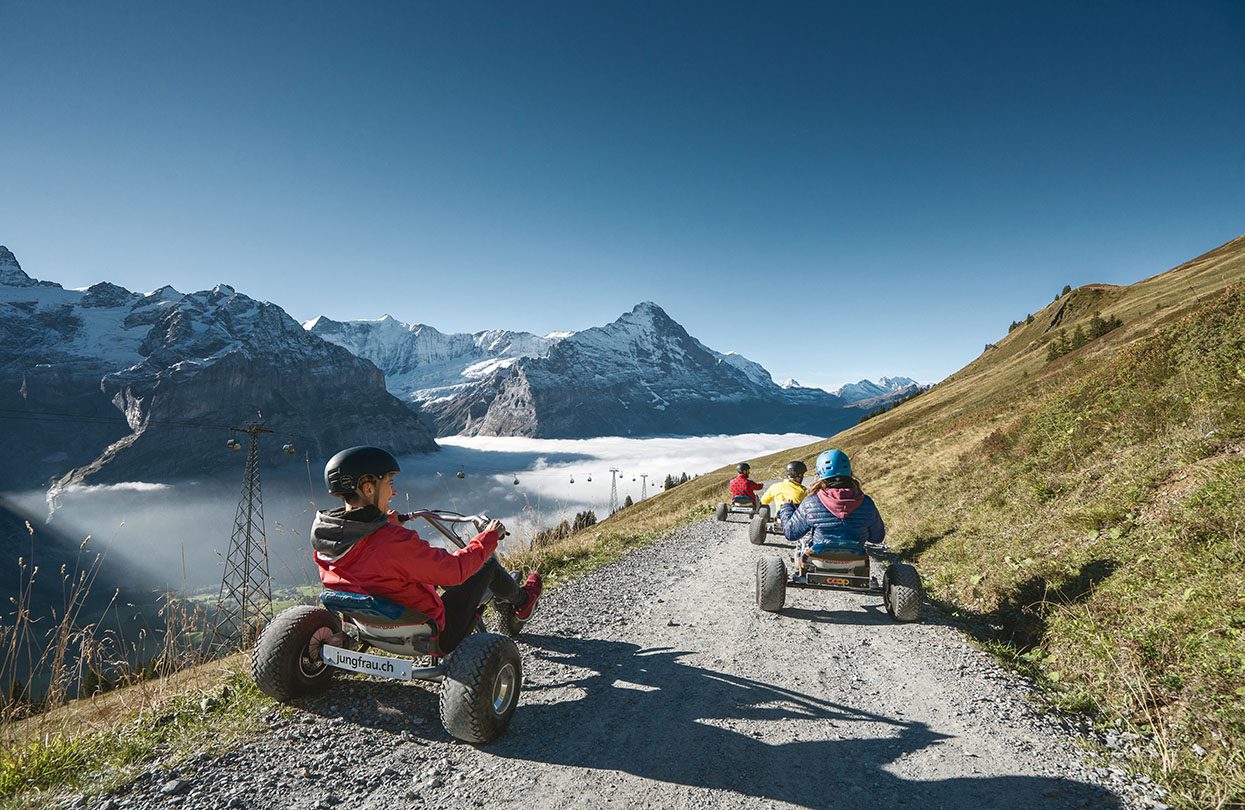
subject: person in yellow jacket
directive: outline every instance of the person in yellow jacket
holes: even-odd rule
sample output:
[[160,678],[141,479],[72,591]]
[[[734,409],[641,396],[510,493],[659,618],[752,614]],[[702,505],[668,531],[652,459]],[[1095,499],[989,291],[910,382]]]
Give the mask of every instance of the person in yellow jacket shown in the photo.
[[762,496],[760,500],[762,504],[771,505],[772,514],[777,515],[778,508],[784,503],[791,503],[798,506],[807,493],[807,489],[802,485],[802,481],[807,471],[806,465],[801,461],[790,461],[786,466],[786,479],[770,486]]

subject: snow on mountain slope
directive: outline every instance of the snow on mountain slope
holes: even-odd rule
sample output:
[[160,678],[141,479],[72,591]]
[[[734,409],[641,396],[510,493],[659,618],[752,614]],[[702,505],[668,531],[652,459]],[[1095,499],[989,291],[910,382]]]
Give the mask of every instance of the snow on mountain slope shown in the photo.
[[186,427],[192,423],[237,425],[259,412],[299,446],[319,455],[330,453],[344,441],[356,443],[365,438],[391,436],[399,449],[411,452],[436,448],[416,412],[386,394],[381,373],[374,365],[312,335],[275,305],[250,299],[227,285],[184,295],[168,286],[143,295],[105,281],[77,291],[29,278],[8,250],[0,247],[0,415],[0,436],[18,460],[0,471],[0,486],[28,486],[75,470],[74,479],[117,480],[129,475],[148,481],[208,474],[228,463],[219,451],[224,433]]
[[916,381],[906,377],[882,377],[876,382],[862,380],[856,383],[847,384],[832,392],[836,395],[853,404],[866,400],[877,400],[904,389],[917,385]]
[[545,356],[552,345],[574,333],[556,333],[543,337],[528,333],[502,330],[491,330],[468,334],[446,334],[424,324],[406,324],[386,315],[378,320],[338,322],[322,316],[304,324],[304,328],[318,337],[347,349],[357,356],[370,360],[383,370],[389,391],[403,400],[415,403],[443,399],[486,377],[500,369],[508,368],[517,358]]

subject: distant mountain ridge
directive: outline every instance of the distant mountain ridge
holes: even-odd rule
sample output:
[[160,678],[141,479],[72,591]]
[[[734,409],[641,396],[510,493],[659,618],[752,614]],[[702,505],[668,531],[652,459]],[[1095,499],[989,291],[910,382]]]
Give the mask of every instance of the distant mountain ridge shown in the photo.
[[541,337],[526,333],[496,331],[448,336],[422,324],[407,325],[387,316],[377,321],[336,322],[322,317],[304,324],[310,331],[373,361],[384,370],[390,391],[401,399],[418,404],[434,423],[438,435],[511,435],[557,438],[577,438],[605,435],[701,434],[735,432],[831,432],[853,423],[862,415],[851,401],[821,389],[777,384],[764,367],[738,354],[716,352],[693,337],[654,302],[643,302],[611,323],[577,332],[559,332]]
[[291,463],[278,452],[284,441],[321,458],[348,444],[384,441],[400,454],[433,450],[437,446],[416,412],[386,392],[382,373],[369,362],[311,334],[276,305],[251,299],[226,285],[185,295],[168,286],[142,295],[105,281],[77,291],[27,276],[9,249],[0,247],[0,416],[0,435],[12,460],[0,470],[0,488],[26,487],[64,476],[65,482],[157,481],[206,475],[238,467],[239,461],[224,450],[228,426],[240,425],[260,412],[280,434],[267,444],[268,462]]
[[555,333],[543,337],[528,333],[499,330],[482,331],[471,334],[445,334],[430,326],[419,324],[405,324],[387,315],[376,321],[337,321],[321,316],[305,323],[303,327],[316,336],[347,349],[357,356],[370,360],[385,372],[386,384],[390,391],[406,401],[416,403],[449,397],[500,368],[508,368],[517,358],[545,356],[552,345],[571,333]]
[[832,392],[851,403],[860,403],[867,400],[872,404],[882,404],[889,398],[893,398],[919,385],[916,381],[906,377],[882,377],[876,382],[866,380],[844,385]]

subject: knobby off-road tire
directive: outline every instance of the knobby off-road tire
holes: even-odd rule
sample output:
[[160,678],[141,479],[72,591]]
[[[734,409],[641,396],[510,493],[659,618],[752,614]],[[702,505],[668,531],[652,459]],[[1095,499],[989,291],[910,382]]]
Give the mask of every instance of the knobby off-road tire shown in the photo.
[[918,621],[921,616],[924,594],[920,575],[914,567],[905,563],[894,563],[888,569],[886,575],[886,586],[884,592],[884,598],[889,615],[897,621],[906,622]]
[[785,564],[781,557],[774,555],[767,555],[757,560],[756,569],[756,599],[758,607],[762,610],[770,612],[780,611],[785,606],[785,594],[787,575]]
[[494,633],[470,635],[449,655],[447,675],[441,686],[439,706],[443,725],[447,732],[458,739],[471,743],[487,743],[501,735],[510,723],[519,699],[522,681],[522,663],[519,651],[513,640]]
[[251,670],[254,681],[262,692],[282,702],[319,691],[327,687],[333,676],[333,668],[324,664],[320,658],[318,644],[312,649],[313,639],[341,632],[341,625],[337,616],[323,607],[302,605],[289,608],[273,619],[261,633],[252,652]]
[[767,523],[762,516],[758,516],[751,519],[748,530],[748,540],[754,545],[764,545],[767,533]]
[[728,508],[727,505],[723,503],[719,503],[716,508],[715,516],[718,521],[727,521]]

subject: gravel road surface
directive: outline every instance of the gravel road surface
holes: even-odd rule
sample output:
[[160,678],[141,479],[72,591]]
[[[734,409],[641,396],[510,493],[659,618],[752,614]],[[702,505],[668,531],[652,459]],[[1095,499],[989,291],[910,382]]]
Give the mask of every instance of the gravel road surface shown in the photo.
[[887,616],[877,596],[821,590],[790,590],[782,614],[765,614],[754,606],[754,563],[760,553],[788,553],[778,538],[764,548],[749,545],[742,516],[727,522],[703,521],[546,596],[521,643],[525,669],[522,701],[507,735],[482,748],[454,742],[440,726],[435,693],[429,686],[344,677],[325,695],[299,703],[291,718],[275,709],[266,717],[268,731],[224,755],[202,755],[190,763],[156,769],[122,793],[76,803],[79,807],[310,808],[802,808],[877,807],[970,808],[1162,807],[1158,790],[1115,767],[1087,763],[1062,722],[1035,709],[1029,684],[1001,670],[935,614],[920,624],[897,624]]

